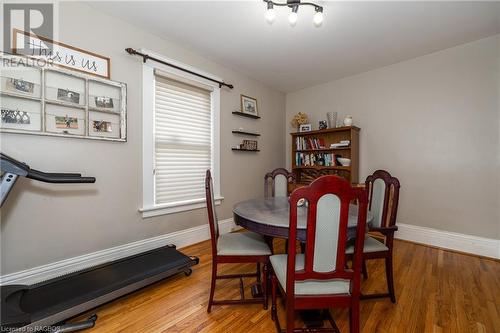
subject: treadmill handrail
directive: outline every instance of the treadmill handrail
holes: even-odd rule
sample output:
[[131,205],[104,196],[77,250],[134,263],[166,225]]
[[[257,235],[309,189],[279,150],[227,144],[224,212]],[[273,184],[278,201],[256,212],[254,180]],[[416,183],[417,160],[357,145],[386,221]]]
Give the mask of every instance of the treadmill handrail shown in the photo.
[[78,173],[46,173],[38,170],[32,169],[26,164],[18,161],[7,155],[3,153],[0,153],[1,164],[3,169],[5,166],[5,170],[2,169],[2,171],[19,175],[31,179],[48,183],[95,183],[95,177],[83,177]]
[[59,173],[45,173],[34,169],[30,169],[26,177],[27,178],[48,183],[95,183],[95,177],[83,177],[79,174],[67,173],[69,174]]

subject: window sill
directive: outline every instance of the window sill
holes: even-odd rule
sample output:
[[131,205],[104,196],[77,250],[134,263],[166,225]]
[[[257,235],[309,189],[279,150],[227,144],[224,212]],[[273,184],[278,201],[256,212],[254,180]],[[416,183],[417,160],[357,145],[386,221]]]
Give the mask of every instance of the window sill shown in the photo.
[[[147,218],[157,216],[171,214],[199,209],[206,208],[206,199],[201,199],[199,200],[183,203],[179,203],[167,204],[145,207],[140,208],[139,210],[142,214],[142,218]],[[221,204],[223,197],[215,197],[215,205],[217,206]]]

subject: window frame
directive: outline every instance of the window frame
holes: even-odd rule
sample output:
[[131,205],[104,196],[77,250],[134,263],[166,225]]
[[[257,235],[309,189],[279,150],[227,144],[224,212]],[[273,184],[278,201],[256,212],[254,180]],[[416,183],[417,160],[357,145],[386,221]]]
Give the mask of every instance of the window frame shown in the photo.
[[[143,104],[143,143],[142,147],[143,177],[143,201],[142,206],[139,210],[144,218],[200,209],[206,207],[206,199],[204,198],[181,201],[173,203],[155,204],[155,156],[155,112],[154,108],[155,90],[155,70],[159,70],[169,78],[183,82],[190,82],[195,85],[200,85],[210,86],[212,90],[211,95],[212,106],[211,111],[211,170],[213,177],[215,204],[220,205],[223,199],[220,187],[220,88],[218,84],[163,64],[151,61],[142,64]],[[154,57],[177,66],[203,75],[221,81],[221,79],[201,70],[147,50],[141,49],[140,52],[148,54]]]

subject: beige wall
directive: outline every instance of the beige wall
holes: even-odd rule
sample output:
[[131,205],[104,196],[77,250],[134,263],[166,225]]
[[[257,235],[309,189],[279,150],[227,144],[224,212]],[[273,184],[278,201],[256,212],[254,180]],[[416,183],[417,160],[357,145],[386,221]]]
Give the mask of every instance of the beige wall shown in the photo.
[[[139,240],[173,232],[206,223],[206,213],[204,209],[143,220],[137,209],[142,206],[142,106],[141,59],[127,55],[124,51],[125,47],[146,48],[216,75],[233,84],[236,88],[231,91],[223,89],[221,93],[221,189],[225,200],[219,208],[219,219],[232,218],[232,207],[235,202],[263,194],[263,175],[269,170],[283,165],[285,95],[237,72],[216,64],[173,43],[163,40],[124,22],[102,14],[85,5],[74,3],[61,3],[59,11],[60,41],[110,57],[112,79],[128,84],[128,143],[100,142],[77,139],[5,134],[1,135],[1,148],[3,152],[28,163],[31,167],[54,172],[80,172],[97,178],[96,184],[76,186],[68,185],[53,186],[23,179],[16,186],[2,210],[1,233],[1,275]],[[241,139],[232,135],[231,129],[240,127],[261,132],[259,153],[234,153],[229,148]],[[233,116],[230,112],[239,108],[241,93],[257,98],[262,119],[256,121]]]
[[[354,76],[287,94],[286,107],[287,132],[292,131],[289,119],[299,111],[306,112],[312,120],[313,128],[317,128],[318,120],[325,119],[326,111],[338,111],[341,119],[347,114],[353,115],[355,125],[361,127],[360,180],[378,168],[387,169],[402,182],[398,222],[491,238],[500,239],[499,194],[500,175],[499,154],[499,88],[498,73],[500,36],[495,36]],[[287,152],[290,151],[290,136],[286,132]],[[290,154],[287,153],[287,165],[290,166]]]

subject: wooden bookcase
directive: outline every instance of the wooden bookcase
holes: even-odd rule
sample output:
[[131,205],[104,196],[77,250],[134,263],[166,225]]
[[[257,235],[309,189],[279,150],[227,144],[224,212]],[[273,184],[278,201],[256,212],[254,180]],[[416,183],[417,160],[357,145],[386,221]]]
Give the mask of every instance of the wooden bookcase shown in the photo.
[[[356,185],[359,181],[359,136],[360,128],[352,126],[348,127],[341,127],[329,129],[304,132],[300,132],[290,133],[292,137],[292,147],[291,151],[292,171],[296,177],[297,183],[296,187],[302,186],[323,175],[327,175],[334,174],[345,178],[351,183]],[[298,153],[322,155],[327,154],[340,155],[344,158],[350,158],[351,162],[350,166],[331,166],[319,165],[309,166],[297,165],[297,159],[296,157]],[[297,143],[298,138],[313,139],[324,141],[324,148],[316,149],[297,149]],[[342,140],[350,140],[350,147],[330,148],[331,144],[340,142]]]

